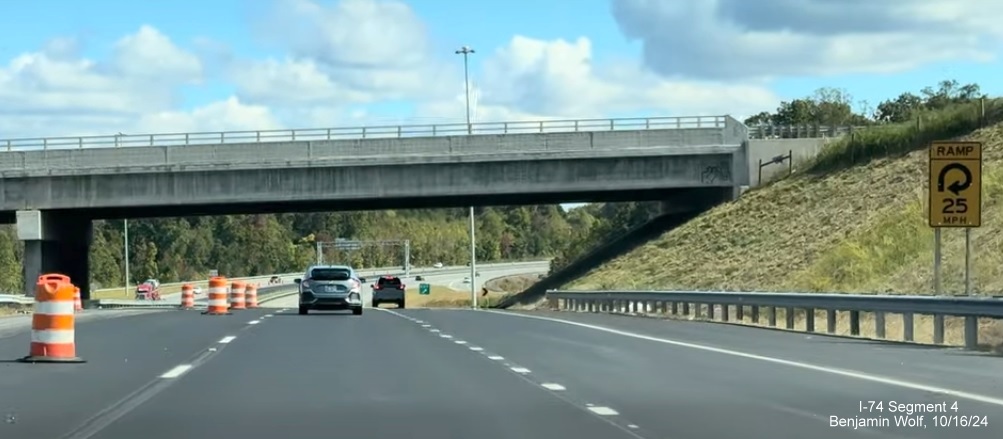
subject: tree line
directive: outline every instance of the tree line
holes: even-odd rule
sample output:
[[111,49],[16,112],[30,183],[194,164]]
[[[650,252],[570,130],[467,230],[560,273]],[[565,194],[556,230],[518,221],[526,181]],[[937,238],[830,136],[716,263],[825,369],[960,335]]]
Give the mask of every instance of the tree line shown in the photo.
[[[354,240],[410,240],[412,264],[423,267],[438,262],[448,265],[464,265],[469,259],[467,209],[423,209],[328,213],[297,213],[129,220],[130,279],[134,282],[153,277],[165,282],[205,278],[211,269],[232,277],[300,271],[315,260],[315,243],[344,238]],[[485,207],[476,209],[477,259],[485,262],[546,257],[553,258],[553,268],[560,268],[603,242],[642,223],[658,212],[658,203],[645,202],[591,204],[566,211],[557,205]],[[878,125],[910,121],[916,112],[934,110],[983,97],[979,85],[946,80],[915,93],[907,92],[871,107],[865,102],[857,102],[844,90],[823,88],[804,98],[783,102],[773,111],[763,111],[744,120],[750,126],[761,124]],[[114,287],[124,285],[124,230],[122,221],[96,221],[90,255],[91,270],[90,279],[93,288]],[[21,260],[23,247],[11,226],[0,226],[0,292],[18,292],[22,284]],[[352,251],[330,250],[324,261],[343,261],[358,267],[392,266],[404,263],[401,246],[368,246]]]

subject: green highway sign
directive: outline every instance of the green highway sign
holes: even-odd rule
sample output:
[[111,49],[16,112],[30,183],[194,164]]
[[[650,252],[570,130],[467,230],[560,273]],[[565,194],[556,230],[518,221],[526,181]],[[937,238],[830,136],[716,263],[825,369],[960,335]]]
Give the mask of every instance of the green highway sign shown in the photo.
[[421,283],[419,286],[419,294],[422,295],[429,295],[430,293],[430,284],[426,283]]

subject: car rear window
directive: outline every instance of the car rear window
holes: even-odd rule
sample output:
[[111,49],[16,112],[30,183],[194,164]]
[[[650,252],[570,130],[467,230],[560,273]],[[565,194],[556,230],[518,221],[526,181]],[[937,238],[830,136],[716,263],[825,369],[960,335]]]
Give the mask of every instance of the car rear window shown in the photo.
[[380,278],[378,281],[378,285],[383,286],[397,286],[401,285],[401,280],[398,278]]
[[310,279],[321,281],[345,281],[351,279],[351,274],[350,270],[334,268],[316,268],[311,271]]

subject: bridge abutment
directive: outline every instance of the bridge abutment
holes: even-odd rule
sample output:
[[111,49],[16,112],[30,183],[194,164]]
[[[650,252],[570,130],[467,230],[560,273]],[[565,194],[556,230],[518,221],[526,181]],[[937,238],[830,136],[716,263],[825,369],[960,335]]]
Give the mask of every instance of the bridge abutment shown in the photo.
[[57,273],[69,276],[73,283],[80,288],[82,300],[89,299],[89,249],[93,234],[91,219],[73,212],[63,211],[58,212],[34,210],[16,212],[18,238],[24,241],[23,271],[24,277],[24,291],[26,295],[34,296],[38,276],[42,274]]

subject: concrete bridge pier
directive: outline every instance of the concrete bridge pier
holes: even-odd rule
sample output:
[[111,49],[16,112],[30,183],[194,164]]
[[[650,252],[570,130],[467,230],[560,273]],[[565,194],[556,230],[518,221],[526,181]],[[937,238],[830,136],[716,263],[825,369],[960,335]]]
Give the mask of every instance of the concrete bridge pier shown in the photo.
[[91,219],[69,211],[58,211],[29,210],[16,212],[16,221],[18,236],[24,243],[23,271],[24,279],[24,291],[26,295],[34,296],[37,280],[41,274],[57,273],[69,276],[72,282],[80,288],[82,300],[90,299],[89,283],[89,250],[93,235],[93,231]]

